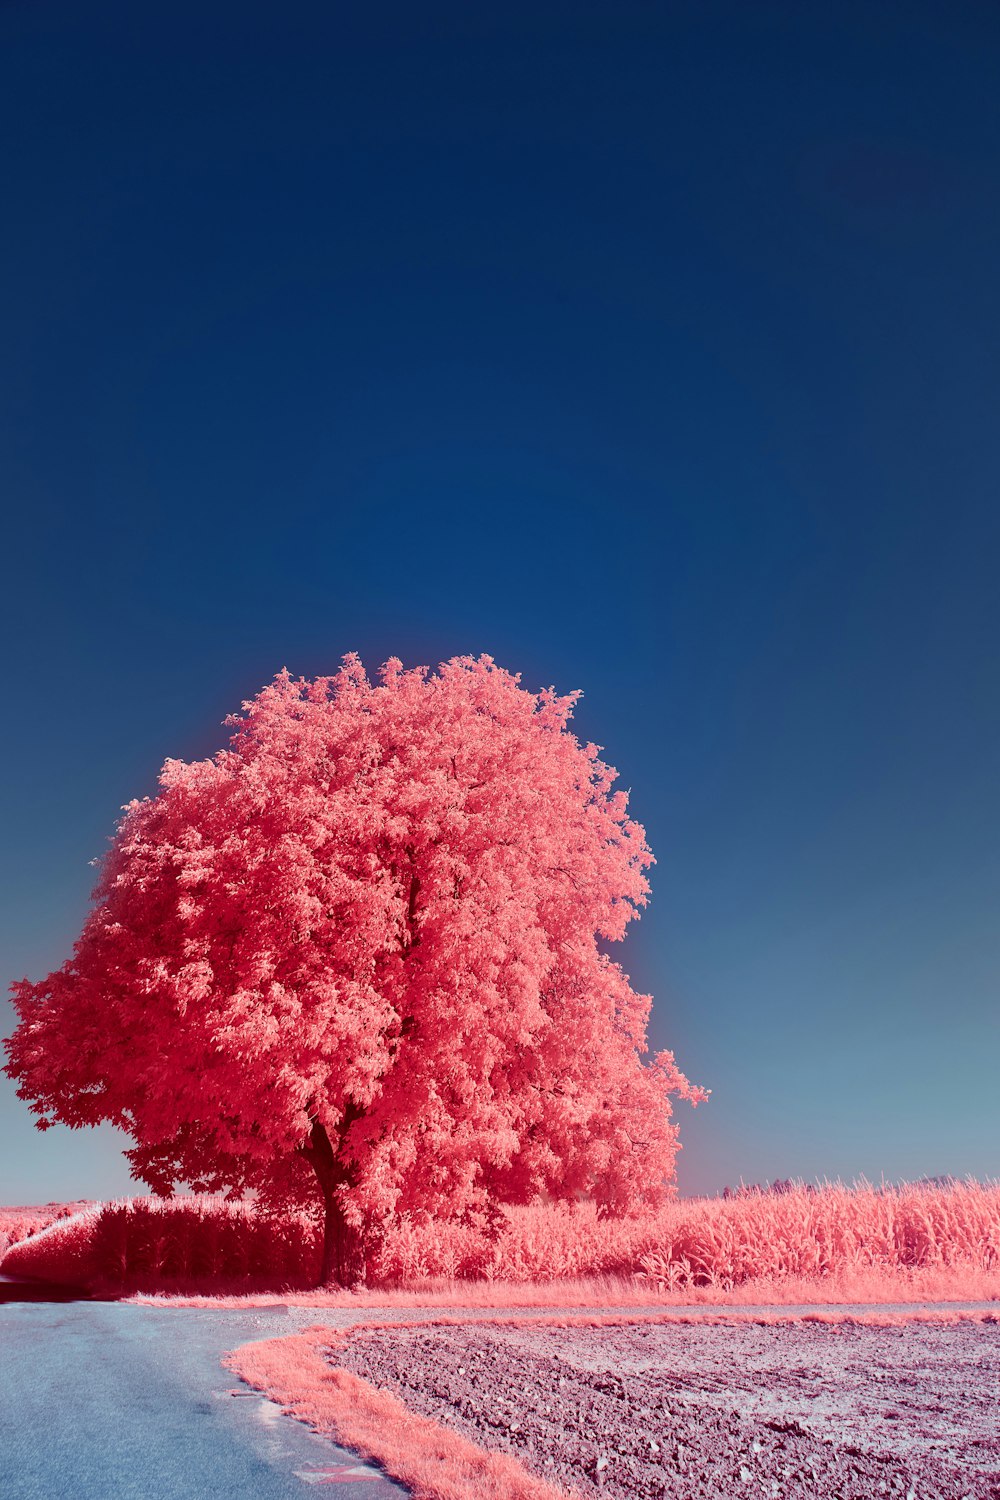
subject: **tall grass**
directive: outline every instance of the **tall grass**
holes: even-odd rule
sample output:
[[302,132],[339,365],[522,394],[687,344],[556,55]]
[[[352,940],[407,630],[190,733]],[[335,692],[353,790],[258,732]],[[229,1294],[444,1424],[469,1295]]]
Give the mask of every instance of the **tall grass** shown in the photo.
[[[498,1234],[410,1215],[388,1230],[369,1255],[368,1285],[388,1290],[477,1282],[507,1301],[501,1288],[598,1279],[608,1285],[625,1281],[653,1295],[734,1296],[745,1287],[875,1286],[919,1277],[921,1286],[950,1287],[1000,1287],[1000,1183],[957,1182],[875,1189],[863,1179],[854,1186],[783,1184],[780,1193],[743,1190],[727,1198],[675,1200],[654,1217],[602,1220],[590,1204],[549,1204],[507,1209]],[[245,1205],[209,1196],[170,1200],[121,1200],[49,1226],[9,1249],[1,1264],[4,1271],[88,1284],[101,1289],[216,1291],[307,1288],[316,1282],[320,1259],[319,1228],[305,1215],[272,1221]]]

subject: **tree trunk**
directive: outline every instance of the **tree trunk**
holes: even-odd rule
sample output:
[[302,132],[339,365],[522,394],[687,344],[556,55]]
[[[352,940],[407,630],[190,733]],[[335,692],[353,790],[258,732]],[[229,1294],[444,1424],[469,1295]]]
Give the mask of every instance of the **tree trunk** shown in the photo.
[[334,1282],[346,1287],[352,1285],[359,1279],[363,1266],[360,1238],[358,1231],[346,1221],[336,1197],[335,1186],[321,1183],[324,1205],[324,1225],[320,1285],[329,1285]]
[[[300,1148],[316,1175],[324,1206],[323,1244],[319,1285],[328,1285],[335,1282],[348,1287],[361,1277],[364,1264],[361,1236],[357,1229],[346,1221],[336,1190],[351,1181],[351,1169],[338,1160],[325,1128],[318,1120],[313,1120],[309,1144]],[[350,1105],[345,1115],[345,1130],[362,1112]]]

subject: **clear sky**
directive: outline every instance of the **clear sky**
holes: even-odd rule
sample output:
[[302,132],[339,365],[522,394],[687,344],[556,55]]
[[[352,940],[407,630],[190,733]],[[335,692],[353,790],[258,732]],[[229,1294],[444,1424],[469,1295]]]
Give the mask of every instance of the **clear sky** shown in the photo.
[[[714,1094],[695,1111],[680,1104],[682,1194],[783,1177],[1000,1176],[998,568],[1000,564],[1000,14],[995,4],[610,3],[171,4],[0,6],[0,424],[6,720],[2,741],[1,978],[39,977],[68,957],[121,803],[152,791],[164,757],[203,757],[224,744],[223,718],[279,671],[327,673],[352,649],[373,669],[393,653],[410,665],[486,651],[533,688],[583,689],[575,724],[618,768],[656,856],[652,904],[616,957],[655,1001],[650,1039]],[[27,1108],[0,1078],[0,1202],[111,1195],[129,1188],[114,1133],[33,1132]]]

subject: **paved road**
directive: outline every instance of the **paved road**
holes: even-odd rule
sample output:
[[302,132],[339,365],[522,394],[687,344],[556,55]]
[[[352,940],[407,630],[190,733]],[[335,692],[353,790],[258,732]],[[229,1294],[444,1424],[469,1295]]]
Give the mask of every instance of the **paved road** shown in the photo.
[[409,1493],[350,1453],[322,1439],[255,1393],[231,1395],[241,1385],[219,1362],[222,1354],[252,1339],[291,1333],[317,1322],[316,1309],[248,1312],[158,1309],[103,1302],[6,1301],[0,1307],[0,1495],[5,1500],[206,1500],[308,1500],[309,1494],[327,1493],[345,1500],[389,1500]]

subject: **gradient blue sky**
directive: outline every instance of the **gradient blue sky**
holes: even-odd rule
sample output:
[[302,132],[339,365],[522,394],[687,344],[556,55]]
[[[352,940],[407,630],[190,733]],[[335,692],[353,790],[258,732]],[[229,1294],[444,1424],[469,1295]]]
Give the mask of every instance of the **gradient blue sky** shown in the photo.
[[[5,4],[1,10],[0,414],[6,663],[0,933],[3,979],[41,976],[68,956],[121,803],[152,791],[164,757],[200,758],[224,743],[223,717],[280,669],[328,673],[352,649],[372,668],[394,653],[410,665],[486,651],[534,687],[583,688],[577,732],[605,746],[657,856],[651,906],[619,954],[634,983],[655,995],[651,1037],[714,1095],[695,1112],[681,1104],[680,1192],[713,1193],[740,1179],[1000,1175],[998,566],[1000,562],[1000,14],[994,4],[778,4],[228,5]],[[0,1202],[117,1194],[130,1184],[113,1132],[35,1132],[10,1083],[0,1078]]]

